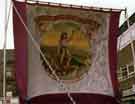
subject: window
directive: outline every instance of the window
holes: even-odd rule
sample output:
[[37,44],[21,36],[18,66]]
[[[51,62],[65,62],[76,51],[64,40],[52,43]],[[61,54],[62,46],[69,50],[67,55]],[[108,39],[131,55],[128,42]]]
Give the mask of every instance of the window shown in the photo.
[[128,74],[127,67],[123,67],[122,69],[121,67],[122,79],[126,79],[128,76]]
[[119,73],[118,71],[118,76],[119,78],[117,79],[122,80],[124,80],[133,76],[134,76],[135,72],[134,65],[132,64],[129,64],[125,65],[121,67],[120,68]]
[[132,65],[128,65],[128,70],[129,74],[132,74],[134,71],[134,66]]

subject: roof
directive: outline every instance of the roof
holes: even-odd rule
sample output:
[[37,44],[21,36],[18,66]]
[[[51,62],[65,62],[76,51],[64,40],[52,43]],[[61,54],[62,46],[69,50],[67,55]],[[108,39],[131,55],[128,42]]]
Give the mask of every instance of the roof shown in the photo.
[[[119,31],[119,35],[120,35],[128,29],[127,22],[125,21],[120,27]],[[129,17],[129,22],[130,26],[134,24],[135,22],[135,13],[133,13],[133,15]]]

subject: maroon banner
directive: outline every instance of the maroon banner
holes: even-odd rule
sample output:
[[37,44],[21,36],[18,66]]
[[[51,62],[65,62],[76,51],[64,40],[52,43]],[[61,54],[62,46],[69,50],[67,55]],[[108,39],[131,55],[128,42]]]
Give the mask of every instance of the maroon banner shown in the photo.
[[20,103],[23,104],[25,103],[25,99],[27,98],[27,63],[28,65],[27,60],[27,32],[17,13],[18,10],[18,12],[22,18],[25,24],[26,24],[27,19],[26,18],[26,7],[25,3],[21,3],[21,2],[14,1],[13,3],[14,3],[13,14],[13,26],[14,36],[15,52],[15,57],[16,57],[15,61],[16,71],[15,70],[16,74],[16,77],[17,89],[19,93]]
[[119,21],[119,19],[120,13],[111,13],[110,23],[110,27],[109,32],[110,30],[109,39],[109,49],[108,47],[109,51],[109,60],[111,64],[109,64],[110,68],[110,72],[112,84],[113,84],[113,88],[115,95],[116,99],[119,100],[120,98],[120,94],[121,96],[120,92],[117,74],[117,39],[119,27],[118,29]]
[[[104,11],[95,11],[87,12],[91,15],[92,14],[97,20],[93,18],[86,15],[85,10],[77,9],[78,14],[76,13],[76,9],[69,8],[59,7],[44,5],[39,5],[40,8],[36,7],[36,14],[34,7],[36,5],[29,4],[22,2],[14,1],[13,17],[14,37],[15,48],[16,58],[16,78],[21,104],[24,104],[27,99],[29,99],[28,103],[33,104],[55,104],[63,104],[72,103],[67,95],[63,90],[58,88],[56,78],[53,76],[43,60],[40,55],[32,44],[33,44],[28,35],[26,28],[28,28],[34,35],[33,36],[36,40],[40,40],[39,44],[41,49],[44,53],[52,66],[60,78],[70,88],[71,95],[77,104],[118,104],[119,96],[119,87],[116,70],[117,70],[117,38],[119,19],[120,11],[102,12]],[[67,42],[61,35],[69,34],[73,35],[70,45],[68,47],[66,46]],[[106,50],[101,55],[97,55],[102,50]],[[101,49],[100,44],[103,44],[103,49]],[[89,47],[93,52],[87,50]],[[80,51],[79,55],[75,49]],[[46,49],[47,55],[45,54],[44,49]],[[87,78],[85,78],[86,73],[88,73]],[[90,85],[86,86],[87,81]],[[82,35],[90,36],[86,38],[86,37]],[[84,16],[79,14],[84,13]],[[24,23],[22,23],[21,18],[22,18]],[[56,46],[58,51],[56,53]],[[66,54],[68,57],[63,56]],[[53,38],[51,37],[53,32]],[[86,60],[88,64],[85,64]],[[60,67],[63,70],[59,70]],[[99,18],[101,15],[102,19]],[[54,15],[55,11],[57,13]],[[25,28],[24,24],[27,26]],[[99,52],[97,51],[99,47]],[[82,52],[85,53],[85,54],[80,53]],[[97,62],[95,57],[97,57]],[[54,65],[57,63],[59,65]],[[73,69],[69,71],[68,69]],[[52,51],[55,50],[55,53]],[[40,61],[42,62],[35,62]],[[67,61],[63,60],[69,60]]]
[[[118,103],[114,97],[104,95],[96,94],[82,94],[78,93],[76,94],[71,94],[76,103],[77,104],[121,104],[119,103]],[[48,104],[72,104],[72,103],[67,96],[67,94],[56,94],[52,95],[43,95],[32,98],[29,102],[31,104],[45,104],[43,103]]]

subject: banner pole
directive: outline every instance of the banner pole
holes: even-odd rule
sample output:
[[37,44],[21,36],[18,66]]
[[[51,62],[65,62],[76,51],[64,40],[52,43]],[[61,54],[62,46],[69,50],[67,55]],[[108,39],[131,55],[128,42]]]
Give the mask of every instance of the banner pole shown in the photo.
[[[130,45],[132,52],[133,61],[134,71],[135,69],[135,52],[134,47],[132,34],[130,34]],[[130,27],[130,23],[127,12],[127,8],[125,8],[125,17],[127,24],[128,30]]]
[[67,4],[61,3],[49,2],[38,0],[24,0],[23,2],[30,4],[43,4],[48,6],[61,7],[67,7],[79,9],[90,10],[104,11],[106,12],[115,11],[125,11],[125,9],[116,8],[118,9],[111,8],[107,8],[92,6],[85,6],[81,5]]
[[5,17],[4,15],[5,22],[4,31],[4,39],[3,50],[4,48],[3,53],[3,104],[7,103],[6,102],[6,50],[7,36],[7,0],[5,0],[5,15],[4,13]]

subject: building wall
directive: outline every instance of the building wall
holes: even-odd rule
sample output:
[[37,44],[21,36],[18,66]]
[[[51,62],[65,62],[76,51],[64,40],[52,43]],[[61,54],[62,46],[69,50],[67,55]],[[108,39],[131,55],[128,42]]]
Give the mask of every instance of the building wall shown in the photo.
[[[14,50],[7,50],[6,53],[6,92],[10,92],[11,91],[15,97],[16,95],[17,97],[17,92],[15,78],[15,55]],[[0,50],[0,60],[1,58],[0,63],[0,96],[2,96],[2,83],[3,79],[2,74],[3,76],[3,52],[4,51]]]
[[3,73],[2,58],[2,51],[0,51],[0,98],[2,95],[2,85],[3,81],[2,80],[3,76],[2,72]]
[[122,92],[122,98],[123,104],[135,104],[135,87],[134,90],[133,89],[133,85],[135,86],[135,63],[133,63],[133,57],[131,47],[131,41],[133,41],[133,46],[135,51],[135,13],[130,17],[128,18],[130,27],[128,27],[127,22],[126,20],[122,25],[119,30],[120,31],[119,34],[120,36],[118,38],[118,78],[120,82],[120,88]]
[[[133,57],[132,53],[131,46],[129,43],[125,48],[121,49],[118,53],[118,78],[120,82],[120,88],[122,92],[122,98],[123,104],[135,104],[135,92],[133,92],[132,87],[134,83],[135,85],[135,68],[133,62]],[[135,46],[135,41],[133,42],[134,44],[134,48]]]

